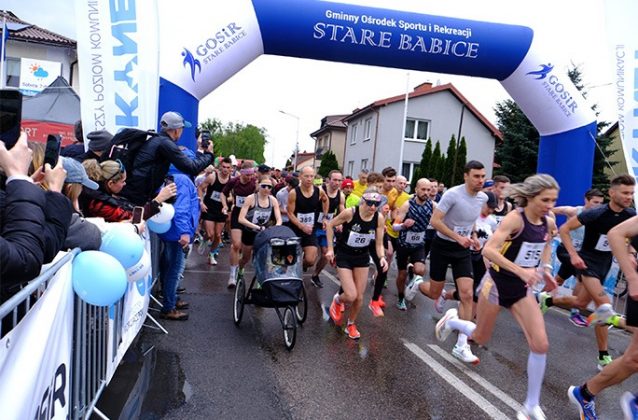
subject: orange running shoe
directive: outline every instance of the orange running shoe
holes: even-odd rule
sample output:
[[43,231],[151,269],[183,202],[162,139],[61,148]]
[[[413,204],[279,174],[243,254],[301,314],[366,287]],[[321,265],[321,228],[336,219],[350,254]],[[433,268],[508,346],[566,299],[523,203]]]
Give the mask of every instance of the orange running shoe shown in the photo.
[[372,312],[375,317],[383,317],[384,313],[380,305],[380,301],[371,300],[368,307]]
[[329,309],[329,313],[331,318],[335,324],[335,325],[340,326],[342,322],[343,313],[343,309],[342,308],[346,305],[338,304],[336,301],[338,294],[333,297],[333,299]]
[[349,338],[354,339],[358,339],[360,338],[360,334],[355,324],[353,323],[346,326],[346,332]]
[[385,308],[386,306],[386,304],[384,300],[382,295],[380,295],[378,300],[379,304],[379,305],[381,308]]

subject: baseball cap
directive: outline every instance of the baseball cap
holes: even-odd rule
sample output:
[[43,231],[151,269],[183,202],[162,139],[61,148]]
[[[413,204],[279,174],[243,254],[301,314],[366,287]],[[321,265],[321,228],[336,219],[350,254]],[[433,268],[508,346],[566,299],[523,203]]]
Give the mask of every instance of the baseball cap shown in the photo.
[[265,173],[271,170],[271,169],[268,165],[264,164],[260,165],[257,167],[258,172]]
[[63,165],[63,167],[67,173],[65,181],[67,183],[72,183],[81,184],[86,187],[93,190],[97,190],[100,186],[98,184],[89,178],[83,165],[79,162],[71,158],[67,158],[61,157]]
[[354,184],[352,180],[350,179],[344,179],[341,185],[341,187],[342,189],[348,187],[354,188]]
[[494,185],[494,181],[490,179],[489,179],[484,182],[483,188],[488,188],[493,186]]
[[493,209],[497,207],[498,206],[498,202],[494,193],[490,192],[485,192],[486,196],[487,194],[488,199],[486,203],[488,207]]
[[188,128],[192,127],[191,123],[185,120],[184,119],[181,114],[173,111],[170,111],[163,114],[161,118],[161,122],[160,123],[162,128],[169,129],[176,129],[185,127]]

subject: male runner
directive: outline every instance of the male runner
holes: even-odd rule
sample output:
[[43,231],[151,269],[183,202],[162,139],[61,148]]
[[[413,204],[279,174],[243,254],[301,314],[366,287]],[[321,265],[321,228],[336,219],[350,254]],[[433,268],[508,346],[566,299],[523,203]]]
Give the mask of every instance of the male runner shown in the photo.
[[[626,173],[612,178],[609,191],[610,202],[601,206],[584,211],[569,220],[560,227],[559,231],[562,242],[570,257],[571,264],[575,268],[583,287],[575,297],[568,297],[561,302],[565,305],[571,307],[576,304],[587,304],[592,298],[596,306],[596,313],[599,318],[607,318],[613,314],[609,298],[602,284],[611,266],[613,256],[607,238],[608,230],[637,214],[630,206],[632,204],[635,185],[635,179]],[[598,358],[598,369],[601,370],[613,360],[608,352],[608,330],[606,325],[597,325],[595,329],[599,353]],[[580,252],[577,250],[569,234],[582,226],[586,227]],[[544,300],[546,306],[554,305],[554,299],[550,297]]]
[[230,179],[230,173],[232,169],[232,165],[229,158],[225,156],[220,163],[220,167],[218,171],[214,171],[206,176],[198,188],[198,194],[200,198],[200,204],[204,226],[208,240],[204,246],[209,250],[209,265],[217,265],[216,256],[227,217],[222,211],[223,208],[221,192]]
[[315,287],[322,288],[323,286],[319,276],[328,261],[325,257],[327,250],[327,241],[326,232],[323,228],[323,221],[329,222],[333,217],[341,212],[345,209],[345,199],[339,188],[343,180],[341,172],[337,170],[331,170],[328,175],[328,182],[321,187],[328,197],[329,204],[328,213],[320,213],[315,227],[318,244],[321,250],[318,260],[311,278],[311,282]]
[[[446,295],[443,289],[445,283],[448,264],[452,266],[452,271],[457,290],[448,295],[460,301],[458,314],[461,319],[470,321],[472,317],[473,299],[473,276],[470,246],[479,247],[479,243],[475,233],[474,224],[480,215],[482,207],[489,199],[482,189],[486,174],[484,166],[481,162],[471,160],[464,167],[464,183],[447,190],[432,213],[431,224],[438,231],[431,245],[430,270],[431,281],[421,283],[419,287],[421,292],[435,301],[435,309],[441,313]],[[452,354],[464,362],[476,364],[479,359],[472,353],[465,334],[459,333],[457,342],[453,349]]]
[[228,202],[227,198],[232,194],[234,201],[230,219],[231,235],[230,266],[230,271],[228,283],[228,288],[235,287],[237,276],[243,276],[243,273],[238,270],[241,248],[242,250],[242,237],[243,227],[238,220],[239,214],[246,197],[254,194],[256,187],[256,181],[254,177],[255,170],[252,163],[248,161],[244,161],[241,166],[240,175],[227,182],[222,191],[221,197],[222,201],[222,212],[228,215]]
[[510,185],[510,179],[506,176],[502,175],[498,175],[493,178],[494,184],[492,190],[497,199],[497,206],[494,211],[493,215],[497,222],[499,224],[506,215],[511,211],[513,207],[512,203],[505,200],[505,196],[504,192],[506,188]]
[[[300,176],[300,185],[289,192],[287,211],[290,224],[295,232],[301,239],[301,245],[303,249],[304,255],[303,265],[304,271],[309,267],[315,264],[317,256],[317,238],[315,234],[315,222],[321,212],[328,213],[329,203],[328,197],[322,189],[313,184],[315,173],[313,167],[306,167],[302,169]],[[325,231],[326,221],[321,222]]]
[[[590,189],[585,194],[585,202],[584,206],[560,206],[553,209],[554,214],[567,216],[569,218],[579,215],[582,211],[597,207],[603,204],[604,196],[600,190],[596,189]],[[558,285],[562,285],[566,279],[577,274],[571,263],[569,254],[562,243],[557,248],[556,253],[557,257],[561,263],[560,268],[554,279]],[[588,327],[587,321],[581,316],[578,308],[587,306],[590,302],[575,302],[572,296],[562,297],[557,296],[552,301],[553,305],[560,306],[567,302],[572,308],[569,320],[577,327]],[[585,228],[583,226],[570,232],[571,239],[576,251],[580,251],[583,240]],[[551,295],[543,291],[538,297],[540,307],[543,314],[546,313],[549,307],[547,303]],[[581,283],[577,282],[572,295],[578,296],[581,288],[583,287]]]

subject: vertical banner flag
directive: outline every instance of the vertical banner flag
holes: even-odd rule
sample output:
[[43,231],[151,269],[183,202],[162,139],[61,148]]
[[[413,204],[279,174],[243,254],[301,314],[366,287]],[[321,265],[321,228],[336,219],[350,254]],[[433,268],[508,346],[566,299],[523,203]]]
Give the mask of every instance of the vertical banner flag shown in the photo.
[[[635,24],[638,17],[638,3],[634,0],[617,0],[605,3],[607,35],[612,59],[614,76],[613,80],[615,88],[615,107],[617,114],[619,130],[623,147],[624,156],[628,170],[634,177],[638,177],[638,96],[633,95],[638,89],[638,29]],[[633,198],[638,204],[638,190]]]
[[159,38],[156,0],[130,0],[126,2],[117,0],[95,1],[76,0],[78,58],[79,62],[80,90],[82,101],[81,113],[85,133],[105,129],[114,134],[120,129],[126,127],[145,129],[154,129],[157,125],[157,117],[159,82]]
[[16,327],[0,340],[0,383],[5,384],[5,391],[0,394],[0,404],[3,419],[68,419],[71,412],[71,357],[73,330],[73,313],[74,295],[72,287],[71,272],[72,263],[69,262],[62,266],[51,280],[44,294],[29,311]]

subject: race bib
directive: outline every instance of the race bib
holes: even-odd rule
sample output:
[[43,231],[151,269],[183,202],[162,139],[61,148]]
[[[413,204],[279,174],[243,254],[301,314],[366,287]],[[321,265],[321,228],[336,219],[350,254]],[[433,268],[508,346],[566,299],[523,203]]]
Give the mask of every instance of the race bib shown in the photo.
[[240,196],[236,196],[235,199],[235,205],[238,207],[242,207],[244,203],[246,197]]
[[424,233],[423,231],[419,232],[407,231],[406,233],[405,242],[413,245],[424,244],[425,231]]
[[262,226],[264,226],[269,220],[271,215],[271,211],[269,210],[255,210],[253,214],[252,223]]
[[328,222],[333,219],[334,214],[332,213],[325,214],[325,216],[323,212],[320,212],[317,221],[317,223],[321,223],[325,220],[327,222]]
[[298,219],[301,224],[309,226],[313,226],[315,221],[315,214],[313,213],[298,213],[297,216]]
[[513,263],[525,268],[538,267],[541,257],[541,256],[546,244],[544,243],[537,243],[523,242],[520,248],[517,256]]
[[574,247],[577,251],[581,250],[582,246],[582,240],[572,240],[573,245]]
[[358,248],[367,247],[374,238],[374,233],[360,233],[351,231],[347,241],[347,245],[354,248]]
[[472,230],[472,226],[468,226],[454,226],[454,232],[463,237],[469,237],[471,234]]
[[221,202],[221,192],[219,191],[213,191],[210,196],[211,199],[218,202]]
[[607,235],[601,234],[597,243],[595,247],[596,250],[604,252],[611,252],[611,249],[609,245]]
[[505,216],[500,216],[494,215],[492,216],[496,219],[497,225],[497,226],[501,223]]

